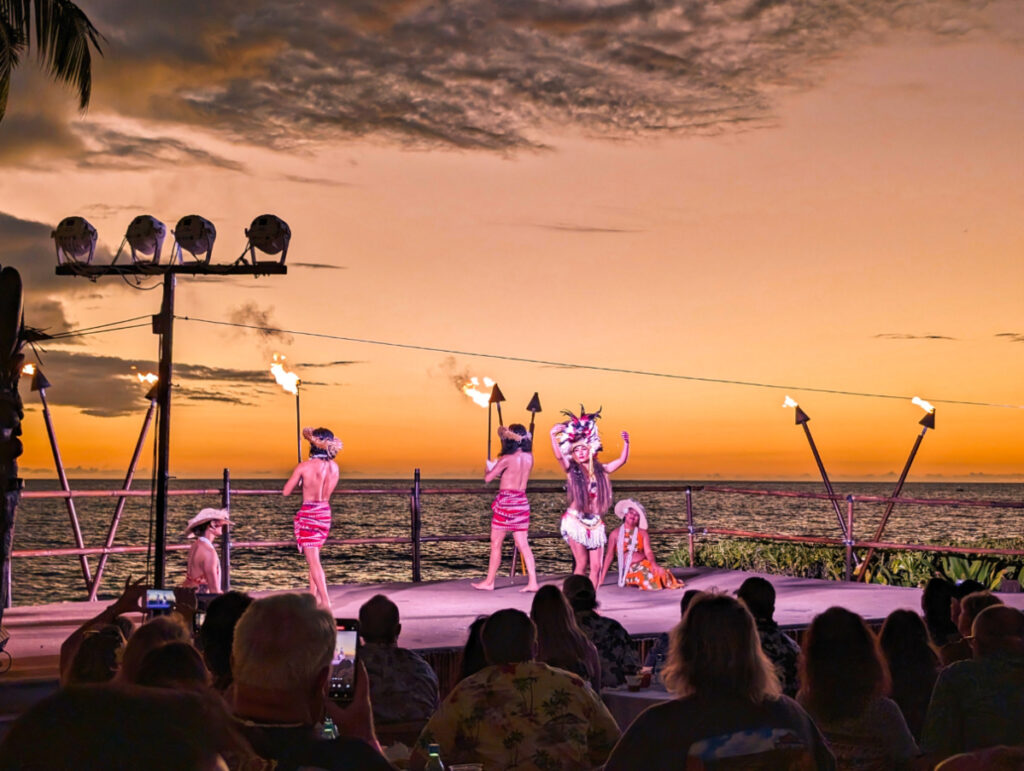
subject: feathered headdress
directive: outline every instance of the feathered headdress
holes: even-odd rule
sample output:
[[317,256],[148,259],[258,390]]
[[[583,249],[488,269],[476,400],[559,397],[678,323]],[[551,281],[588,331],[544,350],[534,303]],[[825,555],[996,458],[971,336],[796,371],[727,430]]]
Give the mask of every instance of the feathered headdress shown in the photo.
[[591,456],[595,455],[602,447],[596,420],[600,417],[602,407],[592,413],[587,413],[581,403],[579,417],[567,409],[560,413],[568,417],[557,437],[561,453],[566,458],[570,457],[572,447],[577,444],[586,443]]

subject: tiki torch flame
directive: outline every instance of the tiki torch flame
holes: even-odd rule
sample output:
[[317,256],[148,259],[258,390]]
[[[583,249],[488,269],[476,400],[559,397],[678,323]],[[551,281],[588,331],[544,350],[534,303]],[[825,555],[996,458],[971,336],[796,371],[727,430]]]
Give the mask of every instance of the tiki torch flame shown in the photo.
[[922,408],[926,412],[930,414],[935,413],[935,408],[928,401],[916,396],[912,398],[912,403]]
[[468,396],[479,406],[483,408],[487,408],[491,394],[491,389],[494,385],[494,381],[488,377],[482,377],[482,384],[486,390],[480,390],[481,383],[481,379],[474,376],[460,386],[461,391]]
[[30,363],[26,363],[21,370],[22,374],[29,375],[34,375],[36,370],[34,365]]
[[144,375],[140,373],[136,373],[139,382],[143,384],[155,384],[158,380],[158,375],[151,373],[147,373]]
[[783,405],[782,404],[783,408],[790,408],[790,407],[794,408],[798,406],[798,402],[797,402],[788,395],[786,395]]
[[298,391],[299,378],[295,373],[287,371],[283,366],[286,356],[275,354],[273,356],[273,362],[270,369],[276,381],[286,392],[297,395]]

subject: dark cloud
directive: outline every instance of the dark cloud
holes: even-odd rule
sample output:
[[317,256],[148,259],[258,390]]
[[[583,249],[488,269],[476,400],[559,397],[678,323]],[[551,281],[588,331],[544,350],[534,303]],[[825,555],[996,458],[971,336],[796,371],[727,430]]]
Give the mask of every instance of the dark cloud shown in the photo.
[[920,335],[900,333],[881,333],[875,335],[874,338],[897,340],[956,340],[957,338],[949,336],[933,334]]
[[1003,338],[1010,342],[1018,343],[1019,342],[1024,342],[1024,334],[1018,333],[1005,332],[1003,333],[998,333],[994,336],[1001,338]]
[[[13,99],[8,135],[18,140],[0,151],[19,158],[39,147],[87,149],[80,162],[99,166],[125,159],[141,163],[188,162],[237,167],[233,161],[207,155],[186,142],[165,139],[165,127],[181,123],[259,145],[302,150],[309,142],[368,136],[407,145],[505,151],[544,147],[545,137],[564,128],[606,138],[720,132],[773,124],[776,97],[786,89],[812,87],[830,61],[899,29],[953,39],[981,30],[1000,34],[980,3],[957,0],[846,0],[735,0],[715,3],[669,0],[363,0],[270,2],[266,0],[180,0],[174,3],[140,3],[135,0],[95,0],[87,10],[108,41],[104,57],[96,62],[92,116],[109,113],[157,123],[164,129],[146,137],[126,137],[124,128],[72,128],[53,112],[18,114],[28,94]],[[315,184],[338,184],[332,180],[308,179]]]
[[320,263],[296,262],[294,263],[289,263],[289,267],[297,267],[309,269],[330,270],[345,270],[347,266],[342,266],[330,264]]
[[253,302],[248,302],[231,310],[229,316],[231,322],[253,328],[244,330],[253,333],[266,342],[272,341],[289,345],[293,339],[292,335],[279,331],[279,325],[272,319],[273,306],[262,308]]
[[632,233],[643,232],[635,229],[603,227],[567,224],[568,223],[557,223],[555,224],[535,224],[534,226],[540,228],[557,231],[583,233],[604,233],[609,234]]
[[281,178],[286,181],[304,184],[309,184],[333,187],[352,187],[351,183],[345,182],[338,180],[314,177],[310,177],[298,175],[285,175]]

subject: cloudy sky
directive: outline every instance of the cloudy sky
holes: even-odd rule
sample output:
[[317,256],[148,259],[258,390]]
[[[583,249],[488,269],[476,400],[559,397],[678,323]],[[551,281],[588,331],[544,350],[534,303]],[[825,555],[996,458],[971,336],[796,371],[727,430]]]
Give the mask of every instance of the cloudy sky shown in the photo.
[[[716,2],[652,0],[353,0],[335,3],[246,0],[143,4],[126,0],[84,0],[80,4],[106,38],[87,114],[27,60],[16,71],[7,117],[0,125],[0,262],[23,270],[28,324],[55,333],[127,320],[122,329],[50,342],[40,349],[63,458],[82,474],[122,475],[148,404],[134,374],[155,368],[157,341],[147,322],[160,303],[154,284],[55,277],[51,230],[64,215],[84,215],[101,234],[97,260],[110,261],[132,216],[148,212],[169,224],[196,212],[217,224],[214,262],[234,261],[252,217],[270,211],[289,221],[293,235],[285,278],[181,278],[177,294],[172,472],[179,476],[283,476],[295,458],[295,400],[271,381],[268,364],[276,352],[300,375],[303,423],[330,426],[345,440],[342,467],[349,476],[482,474],[488,416],[455,387],[470,376],[494,378],[506,396],[505,419],[523,421],[531,394],[541,394],[537,475],[558,474],[544,435],[563,408],[601,407],[606,450],[617,454],[622,430],[631,431],[634,454],[622,474],[649,478],[802,479],[815,472],[806,443],[781,403],[787,392],[802,403],[830,472],[838,479],[886,478],[898,472],[918,430],[914,394],[938,404],[937,431],[926,440],[912,478],[1024,480],[1024,312],[1024,186],[1024,10],[1019,3],[954,0],[880,0],[751,0]],[[53,475],[37,395],[26,395],[26,474]]]

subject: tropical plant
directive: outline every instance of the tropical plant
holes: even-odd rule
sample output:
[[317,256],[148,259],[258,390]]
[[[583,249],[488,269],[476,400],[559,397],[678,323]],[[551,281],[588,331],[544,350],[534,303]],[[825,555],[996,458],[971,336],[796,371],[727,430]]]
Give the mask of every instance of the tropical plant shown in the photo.
[[85,109],[89,104],[91,93],[91,49],[102,55],[99,43],[102,37],[82,10],[70,0],[0,0],[0,122],[5,116],[13,70],[18,66],[22,58],[35,45],[37,59],[53,80],[71,85],[78,92],[80,109]]
[[1002,583],[1004,579],[1012,579],[1014,575],[1014,566],[1002,565],[997,561],[991,559],[981,558],[972,559],[959,556],[944,556],[939,561],[939,572],[946,578],[954,582],[958,582],[966,580],[976,580],[989,590],[997,590]]

